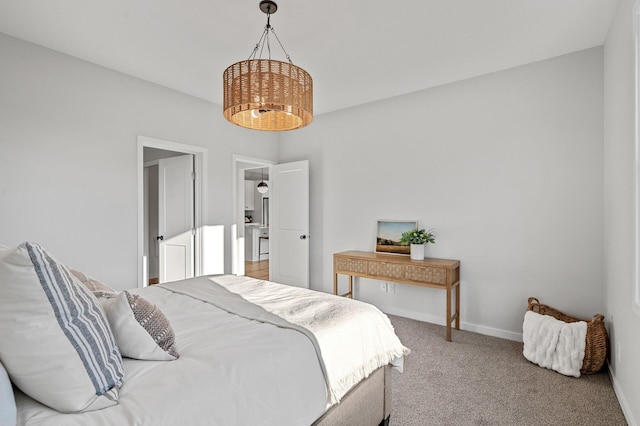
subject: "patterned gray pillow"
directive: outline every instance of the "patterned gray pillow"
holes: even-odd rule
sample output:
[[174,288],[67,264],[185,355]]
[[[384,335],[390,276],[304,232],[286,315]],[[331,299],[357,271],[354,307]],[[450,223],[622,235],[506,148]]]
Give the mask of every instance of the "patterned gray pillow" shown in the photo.
[[142,360],[176,360],[179,356],[176,347],[174,332],[168,319],[156,305],[140,296],[124,291],[114,298],[103,300],[103,304],[111,327],[122,356]]
[[83,273],[79,271],[69,268],[71,272],[87,289],[93,293],[95,297],[99,298],[107,298],[116,297],[119,293],[107,285],[93,278],[87,276]]

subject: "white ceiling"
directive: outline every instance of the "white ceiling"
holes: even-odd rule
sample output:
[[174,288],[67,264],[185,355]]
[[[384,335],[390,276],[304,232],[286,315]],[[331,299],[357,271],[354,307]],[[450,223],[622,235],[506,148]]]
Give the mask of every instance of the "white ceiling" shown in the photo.
[[[308,71],[314,79],[314,111],[319,114],[419,90],[601,45],[604,41],[619,0],[294,0],[276,0],[279,7],[270,22],[294,62]],[[266,23],[266,16],[258,8],[259,0],[122,0],[95,1],[79,0],[0,0],[0,32],[216,103],[222,104],[222,73],[229,64],[248,58]],[[286,60],[279,48],[272,42],[272,59]]]

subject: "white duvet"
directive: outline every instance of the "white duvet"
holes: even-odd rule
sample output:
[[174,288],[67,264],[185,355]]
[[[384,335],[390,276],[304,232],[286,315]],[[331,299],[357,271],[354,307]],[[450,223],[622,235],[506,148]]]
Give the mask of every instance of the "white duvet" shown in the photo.
[[243,317],[297,330],[306,335],[314,345],[326,379],[330,405],[336,403],[353,386],[381,366],[391,363],[402,371],[403,356],[409,352],[400,342],[387,316],[372,305],[351,299],[337,297],[328,294],[251,278],[227,275],[219,276],[200,277],[191,281],[187,289],[182,282],[170,283],[161,287],[180,293],[188,289],[190,295]]
[[[366,377],[376,364],[383,365],[395,357],[373,355],[355,356],[369,361],[351,372],[355,345],[348,344],[353,340],[374,340],[364,346],[378,347],[379,334],[365,327],[359,331],[358,320],[348,320],[349,314],[357,312],[367,304],[282,285],[282,290],[290,290],[298,296],[299,305],[291,298],[278,308],[277,300],[286,296],[270,290],[260,296],[261,290],[274,289],[280,286],[244,277],[219,276],[197,278],[133,291],[158,305],[172,324],[180,357],[174,361],[143,361],[124,359],[125,381],[120,391],[119,404],[102,410],[77,414],[62,414],[38,403],[17,391],[18,425],[308,425],[322,415],[330,401],[338,400],[356,377]],[[338,327],[331,331],[312,318],[324,311],[327,324],[333,323]],[[362,313],[368,322],[380,314],[383,322],[389,322],[384,314]],[[232,305],[245,305],[239,314],[228,314]],[[384,325],[381,335],[394,334],[392,329]],[[260,320],[248,319],[251,311],[261,316]],[[408,351],[397,340],[399,354]],[[51,392],[65,384],[51,384]],[[241,295],[243,287],[249,291]],[[315,309],[326,304],[326,309]],[[331,307],[330,300],[338,304]]]

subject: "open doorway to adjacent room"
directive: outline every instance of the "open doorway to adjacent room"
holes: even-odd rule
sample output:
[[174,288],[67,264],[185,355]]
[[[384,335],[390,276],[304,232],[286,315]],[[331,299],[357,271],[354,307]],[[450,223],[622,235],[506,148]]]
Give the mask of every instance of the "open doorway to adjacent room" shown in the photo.
[[[260,265],[268,255],[268,279],[274,282],[308,288],[309,284],[309,164],[308,160],[276,164],[269,161],[233,155],[234,222],[232,228],[232,273],[238,275],[258,274],[255,269],[261,270],[261,278],[266,275],[266,262]],[[263,194],[256,194],[257,186],[264,180],[263,175],[268,166],[268,190]],[[261,223],[265,219],[264,212],[267,216],[268,226]],[[248,259],[254,263],[248,264]],[[247,272],[249,265],[251,269]]]
[[206,149],[162,140],[139,136],[138,141],[138,242],[139,287],[147,285],[189,278],[202,274],[202,223],[206,177]]
[[269,280],[269,193],[270,186],[269,175],[270,167],[251,168],[245,169],[244,176],[245,187],[244,198],[245,244],[245,275],[251,277],[265,280]]
[[[232,243],[234,257],[232,261],[233,268],[232,273],[267,280],[269,279],[269,199],[270,184],[269,177],[270,167],[274,162],[267,160],[234,155],[233,160],[234,182],[234,221],[232,233],[235,237]],[[264,193],[258,191],[258,184],[263,183],[267,186]]]

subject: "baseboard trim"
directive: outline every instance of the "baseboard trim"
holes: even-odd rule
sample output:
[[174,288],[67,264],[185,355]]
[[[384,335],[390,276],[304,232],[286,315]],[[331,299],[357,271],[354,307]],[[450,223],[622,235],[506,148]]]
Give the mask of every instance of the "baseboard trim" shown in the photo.
[[624,415],[627,422],[629,426],[638,426],[638,424],[633,417],[629,404],[628,404],[614,373],[613,372],[609,363],[607,361],[609,375],[613,386],[614,392],[615,393]]
[[513,341],[519,342],[523,341],[522,333],[518,333],[500,329],[463,322],[461,324],[461,328],[465,330],[470,331],[489,336],[502,338]]
[[[517,333],[505,330],[475,324],[462,321],[461,324],[461,329],[489,336],[502,338],[513,341],[522,342],[522,333]],[[444,326],[446,322],[445,318],[432,315],[414,312],[401,309],[394,307],[384,307],[383,309],[385,313],[404,317],[416,320]]]

